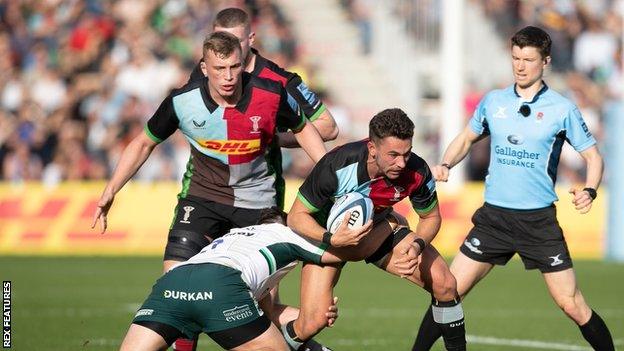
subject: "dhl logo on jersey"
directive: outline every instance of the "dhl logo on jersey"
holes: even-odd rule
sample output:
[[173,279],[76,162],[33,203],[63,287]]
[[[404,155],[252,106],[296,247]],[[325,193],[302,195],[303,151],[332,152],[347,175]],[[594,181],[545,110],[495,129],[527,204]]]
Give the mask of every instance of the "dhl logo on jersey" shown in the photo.
[[230,155],[242,155],[251,154],[257,152],[261,149],[261,139],[252,139],[250,140],[198,140],[198,143],[202,146],[214,152]]

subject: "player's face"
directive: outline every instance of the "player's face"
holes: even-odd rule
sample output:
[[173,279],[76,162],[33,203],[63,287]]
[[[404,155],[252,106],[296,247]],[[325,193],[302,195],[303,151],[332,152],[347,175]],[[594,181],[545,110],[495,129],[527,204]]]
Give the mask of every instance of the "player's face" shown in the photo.
[[253,44],[255,40],[255,33],[251,31],[251,29],[244,26],[240,26],[229,28],[214,26],[214,32],[222,31],[230,33],[238,38],[241,46],[242,52],[242,57],[244,62],[246,62],[250,49]]
[[384,175],[390,179],[395,179],[399,177],[405,168],[408,160],[411,154],[412,144],[411,138],[404,140],[390,136],[391,137],[386,137],[376,142],[369,142],[369,154],[373,157],[378,168],[378,175]]
[[512,48],[512,62],[514,79],[517,85],[521,88],[527,88],[541,81],[545,67],[550,60],[550,56],[543,58],[537,48],[535,47],[526,46],[522,48],[514,45]]
[[237,86],[241,80],[242,69],[241,54],[240,50],[235,50],[231,55],[227,57],[217,54],[208,49],[201,66],[203,72],[208,78],[211,91],[215,92],[224,98],[231,97],[236,91]]

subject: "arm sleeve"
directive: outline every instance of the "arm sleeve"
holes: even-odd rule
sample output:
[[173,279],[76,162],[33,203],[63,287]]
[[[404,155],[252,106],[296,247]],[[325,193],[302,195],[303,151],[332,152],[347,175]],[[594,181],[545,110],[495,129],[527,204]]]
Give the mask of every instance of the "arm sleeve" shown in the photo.
[[175,132],[179,124],[178,118],[173,107],[173,100],[171,96],[168,96],[161,104],[155,113],[148,121],[145,130],[146,134],[155,142],[159,143],[163,141]]
[[574,149],[579,152],[583,151],[591,146],[595,145],[596,141],[592,134],[589,130],[578,108],[576,107],[570,109],[564,120],[564,127],[566,131],[566,136],[567,140]]
[[419,186],[412,191],[409,196],[413,208],[418,214],[423,214],[427,213],[438,203],[435,185],[435,180],[426,162],[422,161],[422,164],[416,173],[422,176]]
[[305,121],[306,121],[304,117],[297,108],[293,109],[293,106],[290,105],[288,101],[289,97],[286,91],[283,87],[280,87],[280,101],[278,110],[277,115],[277,124],[278,130],[287,129],[291,129],[294,133],[300,131],[305,125]]
[[326,109],[324,105],[317,95],[317,94],[308,88],[299,75],[293,73],[287,82],[286,88],[289,98],[291,106],[295,104],[299,107],[307,119],[312,122],[317,119],[320,115]]
[[470,127],[472,131],[479,135],[488,135],[490,134],[486,117],[487,115],[487,109],[488,95],[485,95],[480,102],[474,112],[472,117],[469,122]]
[[316,212],[323,208],[331,199],[335,194],[337,189],[338,183],[337,177],[330,162],[333,157],[334,153],[328,153],[318,162],[300,187],[297,196],[311,212]]

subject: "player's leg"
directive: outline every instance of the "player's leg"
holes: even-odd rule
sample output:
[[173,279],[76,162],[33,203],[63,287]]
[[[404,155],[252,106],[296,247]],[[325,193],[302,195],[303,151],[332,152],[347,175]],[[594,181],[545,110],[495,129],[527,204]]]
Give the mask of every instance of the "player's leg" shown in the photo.
[[142,325],[132,324],[131,325],[120,347],[120,351],[152,351],[165,350],[169,345],[163,337],[155,331]]
[[550,294],[557,305],[561,308],[563,312],[577,324],[583,336],[587,341],[595,350],[606,351],[614,351],[613,339],[609,330],[605,323],[599,315],[589,307],[577,285],[574,270],[570,268],[565,270],[557,272],[542,273]]
[[333,292],[333,288],[339,279],[341,266],[337,265],[330,265],[320,266],[309,263],[303,265],[301,273],[300,296],[300,309],[297,319],[282,325],[282,332],[292,350],[304,349],[304,344],[324,328],[328,326],[327,312],[334,303]]
[[[486,205],[477,210],[472,218],[474,226],[462,244],[458,253],[454,258],[449,268],[451,273],[455,278],[458,295],[463,299],[474,286],[490,272],[494,265],[505,265],[514,254],[513,240],[503,229],[507,226],[505,217],[494,209]],[[433,309],[431,305],[424,315],[412,350],[429,350],[432,346],[442,335],[442,331],[434,319]]]
[[585,339],[597,350],[614,350],[612,338],[608,329],[601,317],[587,305],[582,294],[578,288],[573,268],[573,263],[561,228],[556,217],[556,208],[552,206],[547,208],[525,212],[515,220],[522,225],[522,233],[518,237],[518,252],[527,270],[532,269],[540,269],[550,294],[556,303],[564,312],[570,318],[578,325]]
[[[223,218],[222,209],[223,205],[215,203],[211,201],[203,200],[192,197],[188,197],[179,199],[175,211],[175,215],[171,225],[165,250],[163,264],[163,270],[165,274],[168,271],[176,264],[187,260],[198,253],[214,239],[221,236],[230,229],[227,223],[227,219]],[[192,351],[196,350],[197,344],[197,338],[193,339],[180,338],[173,344],[173,349],[177,351]]]

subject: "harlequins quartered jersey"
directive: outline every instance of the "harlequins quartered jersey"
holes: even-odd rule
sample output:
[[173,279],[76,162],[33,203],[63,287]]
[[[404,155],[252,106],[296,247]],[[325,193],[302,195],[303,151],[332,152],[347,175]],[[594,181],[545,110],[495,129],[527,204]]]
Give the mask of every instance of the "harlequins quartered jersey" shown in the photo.
[[385,177],[370,179],[366,163],[368,156],[367,140],[363,140],[346,144],[335,149],[326,154],[315,166],[300,188],[297,196],[311,211],[316,212],[326,207],[335,198],[351,192],[357,192],[369,197],[375,206],[375,212],[380,212],[408,197],[416,213],[428,213],[437,203],[435,183],[428,166],[424,160],[412,152],[405,167],[399,178],[392,180]]
[[276,286],[283,276],[295,267],[299,261],[310,262],[319,264],[326,247],[323,243],[317,246],[304,239],[282,224],[266,224],[255,226],[233,229],[228,233],[212,242],[199,253],[180,265],[210,263],[214,263],[230,267],[240,271],[242,278],[247,284],[258,301],[269,292],[272,287]]
[[164,100],[144,129],[154,142],[162,142],[179,128],[190,144],[191,154],[183,180],[183,187],[179,197],[190,195],[236,207],[249,208],[266,208],[276,204],[276,193],[275,189],[276,171],[272,165],[267,162],[267,155],[278,127],[299,131],[305,124],[305,119],[289,107],[285,90],[276,82],[255,77],[247,73],[243,73],[243,92],[240,100],[236,106],[224,108],[217,105],[208,92],[207,79],[192,82],[173,92]]
[[[298,74],[291,72],[285,70],[273,62],[261,56],[255,48],[250,49],[255,55],[254,70],[250,73],[255,76],[279,82],[286,90],[288,98],[288,102],[292,109],[301,113],[311,122],[317,119],[326,109],[322,102],[313,91],[309,89]],[[272,168],[275,170],[276,176],[277,203],[279,207],[283,209],[285,192],[285,182],[282,176],[282,157],[280,148],[277,144],[273,144],[271,149],[268,158]],[[192,72],[188,82],[205,79],[198,63]],[[278,126],[278,131],[284,132],[287,130]]]
[[[577,107],[569,100],[544,85],[531,101],[524,101],[517,93],[514,85],[498,90],[491,91],[481,100],[470,121],[471,130],[480,135],[490,135],[491,139],[490,161],[485,183],[485,201],[496,206],[514,209],[535,209],[549,206],[558,199],[554,189],[559,159],[564,142],[568,142],[576,151],[581,152],[597,143],[587,127]],[[525,117],[518,111],[523,104],[529,106],[530,114]]]

